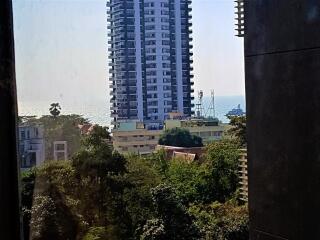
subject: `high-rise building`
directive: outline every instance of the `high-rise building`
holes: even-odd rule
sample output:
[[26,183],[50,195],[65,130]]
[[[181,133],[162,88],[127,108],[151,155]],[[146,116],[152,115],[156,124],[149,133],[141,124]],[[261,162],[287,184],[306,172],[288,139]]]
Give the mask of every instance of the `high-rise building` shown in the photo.
[[162,121],[167,118],[169,112],[180,112],[189,117],[192,113],[193,88],[192,61],[191,28],[191,0],[107,0],[108,14],[110,72],[111,104],[111,115],[115,121],[128,120],[128,119],[144,121]]

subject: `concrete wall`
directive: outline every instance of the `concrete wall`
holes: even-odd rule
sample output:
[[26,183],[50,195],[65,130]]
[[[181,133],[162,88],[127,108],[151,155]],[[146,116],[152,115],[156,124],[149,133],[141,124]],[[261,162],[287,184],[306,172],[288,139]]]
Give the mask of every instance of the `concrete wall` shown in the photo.
[[193,126],[189,126],[183,127],[182,124],[181,120],[166,120],[165,123],[165,128],[166,130],[174,128],[180,128],[187,129],[191,134],[199,136],[202,138],[204,143],[211,143],[209,142],[220,140],[225,137],[225,132],[231,128],[231,126],[227,124],[220,124],[220,122],[218,126],[204,126],[206,125],[201,126],[197,126],[196,124]]
[[320,195],[318,191],[320,187],[320,82],[320,0],[292,0],[288,1],[270,0],[266,1],[258,0],[247,0],[245,4],[245,56],[247,109],[249,177],[249,199],[251,240],[291,239],[289,240],[320,239]]
[[121,131],[113,130],[113,145],[114,149],[121,153],[139,153],[143,154],[148,153],[152,153],[155,149],[155,148],[158,143],[159,138],[162,133],[162,130],[145,130],[125,131]]

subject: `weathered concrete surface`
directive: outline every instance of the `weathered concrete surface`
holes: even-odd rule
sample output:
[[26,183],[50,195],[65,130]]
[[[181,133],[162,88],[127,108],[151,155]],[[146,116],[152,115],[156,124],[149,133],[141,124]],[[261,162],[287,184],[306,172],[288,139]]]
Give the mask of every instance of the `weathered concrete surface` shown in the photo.
[[245,4],[245,56],[248,132],[248,142],[249,199],[251,240],[269,240],[288,239],[293,240],[320,239],[320,141],[320,1],[310,0],[292,0],[288,1],[270,0],[247,0]]
[[12,240],[21,239],[19,203],[18,174],[17,148],[16,141],[16,122],[17,118],[16,103],[15,70],[14,59],[14,45],[13,36],[12,9],[11,0],[1,0],[0,3],[0,233],[1,239]]
[[245,40],[245,52],[246,56],[267,53],[272,53],[280,51],[289,51],[294,50],[320,47],[320,33],[319,29],[320,21],[320,0],[292,0],[288,1],[270,0],[247,0],[245,3],[245,30],[246,35]]

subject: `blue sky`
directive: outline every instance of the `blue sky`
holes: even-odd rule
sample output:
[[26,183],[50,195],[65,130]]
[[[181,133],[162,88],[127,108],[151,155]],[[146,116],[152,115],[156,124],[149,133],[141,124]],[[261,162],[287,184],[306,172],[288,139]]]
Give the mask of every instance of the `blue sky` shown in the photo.
[[[108,101],[109,95],[107,76],[107,27],[105,0],[13,0],[14,6],[15,39],[16,47],[16,65],[18,92],[19,101],[28,102],[54,102],[85,103],[99,101]],[[244,95],[243,44],[243,40],[234,36],[234,5],[233,0],[193,0],[193,20],[195,92],[202,88],[208,96],[213,87],[217,95]]]

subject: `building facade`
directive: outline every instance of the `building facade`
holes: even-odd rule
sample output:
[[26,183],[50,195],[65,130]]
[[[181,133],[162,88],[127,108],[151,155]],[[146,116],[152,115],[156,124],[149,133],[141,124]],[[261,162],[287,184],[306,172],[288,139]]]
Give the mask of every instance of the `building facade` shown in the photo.
[[24,125],[24,124],[19,126],[19,155],[21,164],[21,168],[29,168],[41,165],[45,159],[45,150],[44,135],[44,131],[43,126],[39,125]]
[[115,122],[129,119],[143,121],[163,121],[168,117],[168,113],[173,111],[180,112],[189,117],[192,113],[193,88],[192,61],[191,29],[191,0],[108,0],[107,7],[108,7],[109,51],[110,66],[109,75],[111,93],[111,116]]
[[215,119],[193,119],[189,118],[184,120],[174,119],[169,119],[165,120],[163,125],[159,125],[155,124],[151,125],[148,123],[132,120],[117,122],[112,130],[112,140],[114,149],[121,153],[126,153],[149,154],[155,151],[160,137],[165,131],[174,128],[181,128],[189,130],[191,134],[196,135],[202,138],[204,144],[207,144],[213,141],[219,141],[226,137],[225,132],[230,129],[230,125],[221,123]]
[[320,221],[317,220],[320,214],[320,194],[318,190],[320,186],[320,129],[319,125],[320,119],[320,80],[320,0],[297,0],[289,1],[269,0],[267,1],[244,1],[244,42],[247,127],[248,151],[248,172],[250,231],[250,240],[293,240],[320,239]]
[[112,135],[113,145],[114,149],[120,153],[150,154],[154,151],[158,143],[158,141],[163,131],[161,128],[148,128],[148,126],[142,122],[134,121],[128,121],[126,122],[118,122],[112,130]]
[[231,126],[227,124],[220,123],[219,120],[215,119],[200,119],[194,118],[196,119],[187,119],[183,120],[173,119],[169,119],[165,121],[165,130],[167,130],[175,128],[181,128],[186,129],[193,135],[194,135],[198,136],[202,138],[204,144],[206,144],[215,141],[222,140],[225,136],[225,132],[231,128]]
[[54,141],[53,144],[53,152],[54,160],[68,160],[68,142],[66,141]]

